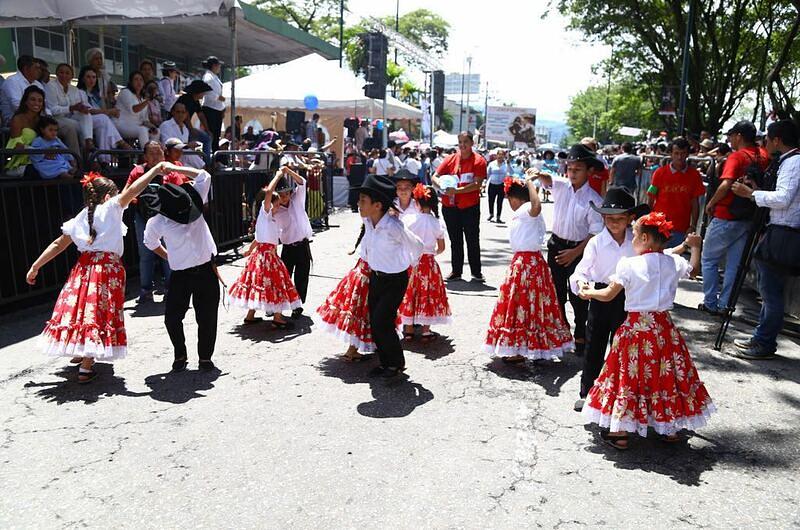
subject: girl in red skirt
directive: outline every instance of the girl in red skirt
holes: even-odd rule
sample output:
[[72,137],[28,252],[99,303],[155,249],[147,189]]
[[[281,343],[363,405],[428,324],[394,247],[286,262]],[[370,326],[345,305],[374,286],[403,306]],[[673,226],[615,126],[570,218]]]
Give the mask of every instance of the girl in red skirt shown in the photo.
[[280,206],[280,198],[275,189],[286,173],[286,167],[282,167],[265,189],[265,195],[256,221],[255,238],[244,254],[248,259],[242,272],[239,277],[229,290],[231,305],[249,310],[243,322],[249,324],[261,322],[261,318],[255,318],[257,309],[273,315],[272,326],[277,329],[293,329],[293,324],[285,319],[282,313],[292,311],[302,306],[299,294],[291,280],[287,268],[279,257],[276,250],[279,238],[279,229],[273,216]]
[[621,259],[609,286],[599,290],[584,288],[579,292],[583,299],[612,300],[624,287],[627,318],[617,331],[600,375],[589,392],[583,411],[588,421],[611,430],[602,434],[604,440],[617,449],[627,449],[629,432],[645,437],[650,426],[668,442],[678,441],[677,432],[682,429],[694,429],[704,426],[708,417],[715,409],[710,397],[695,368],[681,334],[674,326],[668,311],[672,309],[679,279],[694,275],[698,269],[700,257],[700,238],[692,233],[683,244],[691,248],[691,264],[677,254],[663,253],[663,248],[671,233],[672,224],[659,212],[642,217],[634,226],[633,247],[638,256]]
[[546,233],[545,223],[541,216],[541,203],[532,179],[520,180],[506,178],[504,182],[505,195],[513,212],[510,224],[510,242],[514,255],[504,281],[500,288],[500,294],[491,317],[484,347],[484,351],[509,363],[518,363],[530,359],[557,359],[574,346],[569,329],[562,317],[550,270],[541,254],[541,249]]
[[114,182],[96,173],[90,173],[81,180],[86,207],[75,217],[61,225],[62,235],[53,241],[31,266],[26,278],[29,285],[34,285],[40,269],[74,243],[81,253],[57,299],[51,319],[47,323],[42,334],[45,352],[50,355],[72,357],[71,363],[79,364],[78,382],[83,384],[94,380],[98,374],[93,370],[94,359],[111,360],[125,357],[128,349],[123,310],[126,276],[121,258],[124,249],[123,238],[127,231],[122,219],[125,208],[150,182],[156,175],[171,172],[174,165],[162,162],[156,165],[120,194]]
[[402,219],[407,228],[423,241],[424,248],[423,253],[417,265],[412,268],[407,289],[399,310],[399,314],[404,327],[403,335],[406,340],[414,340],[414,325],[422,325],[421,341],[429,342],[437,337],[437,333],[431,331],[431,325],[451,323],[451,312],[442,275],[434,256],[442,253],[445,249],[445,239],[446,231],[444,225],[438,216],[438,197],[433,187],[417,184],[412,193],[419,209],[418,213],[404,216]]
[[[328,296],[325,301],[317,310],[315,320],[321,328],[344,342],[348,345],[348,349],[341,357],[344,361],[353,362],[360,361],[363,357],[362,353],[371,353],[375,351],[375,345],[371,331],[368,302],[369,282],[371,270],[362,254],[354,267],[347,273]],[[354,247],[358,247],[364,235],[365,229],[362,223],[361,231]],[[350,254],[356,253],[354,249]]]

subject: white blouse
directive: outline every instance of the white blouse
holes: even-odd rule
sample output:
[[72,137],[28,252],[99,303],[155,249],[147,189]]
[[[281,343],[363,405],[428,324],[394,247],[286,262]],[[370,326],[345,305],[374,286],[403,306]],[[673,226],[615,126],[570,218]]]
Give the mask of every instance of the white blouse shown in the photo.
[[[256,223],[255,234],[255,240],[260,243],[267,243],[277,245],[279,238],[280,230],[277,223],[273,217],[271,210],[271,205],[265,200],[259,211]],[[270,208],[270,211],[266,211],[266,208]]]
[[61,228],[62,233],[70,237],[80,252],[110,252],[122,257],[124,249],[123,238],[127,232],[127,228],[122,219],[124,210],[119,203],[119,195],[116,195],[105,202],[96,206],[94,213],[93,226],[97,234],[92,244],[88,243],[89,237],[88,208],[84,208],[76,217],[64,223]]
[[88,104],[82,95],[82,91],[71,85],[69,85],[65,93],[64,88],[58,81],[53,80],[47,83],[45,88],[47,108],[53,116],[63,116],[71,114],[70,106],[80,103]]
[[407,215],[415,215],[420,213],[420,210],[418,206],[417,201],[412,198],[409,205],[406,209],[402,209],[400,205],[400,198],[395,198],[393,203],[398,212],[400,213],[399,217],[402,221]]
[[138,112],[133,112],[133,106],[141,103],[145,100],[139,99],[130,89],[126,88],[121,90],[117,98],[116,106],[120,112],[119,120],[125,122],[134,123],[140,126],[149,120],[148,107],[146,104],[143,109]]
[[611,278],[613,282],[621,284],[625,290],[625,310],[640,312],[667,311],[672,309],[679,280],[688,277],[692,270],[691,265],[685,259],[678,255],[653,252],[629,258],[622,258],[617,265],[616,272]]
[[211,87],[211,91],[204,96],[202,102],[202,106],[221,111],[225,111],[225,102],[219,101],[218,97],[222,95],[223,86],[218,76],[209,70],[206,71],[201,79]]
[[512,251],[517,252],[532,252],[541,251],[542,246],[546,235],[546,226],[543,218],[541,214],[535,217],[530,215],[530,205],[525,203],[512,213],[510,225],[510,242]]
[[432,213],[417,213],[401,216],[400,217],[406,227],[422,241],[423,245],[423,253],[428,254],[435,255],[438,240],[446,238],[446,229],[444,224],[441,219],[437,218]]

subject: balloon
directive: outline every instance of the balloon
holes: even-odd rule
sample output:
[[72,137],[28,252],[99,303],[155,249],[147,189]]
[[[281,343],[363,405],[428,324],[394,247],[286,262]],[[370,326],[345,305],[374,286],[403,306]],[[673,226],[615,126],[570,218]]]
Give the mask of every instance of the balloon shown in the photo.
[[304,105],[307,110],[312,111],[317,109],[319,102],[317,97],[313,95],[308,95],[304,97]]
[[377,120],[377,122],[376,126],[379,131],[383,130],[384,124],[382,120]]

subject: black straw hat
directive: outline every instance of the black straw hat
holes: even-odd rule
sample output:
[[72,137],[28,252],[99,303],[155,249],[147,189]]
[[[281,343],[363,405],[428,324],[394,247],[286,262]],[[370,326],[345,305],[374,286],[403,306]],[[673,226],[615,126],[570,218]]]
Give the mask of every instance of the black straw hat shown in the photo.
[[420,181],[419,176],[414,174],[407,169],[403,168],[394,174],[390,179],[396,184],[403,180],[407,180],[415,183]]
[[593,151],[584,145],[579,143],[574,145],[570,148],[567,160],[569,162],[582,161],[591,167],[593,167],[598,170],[602,170],[605,167],[602,162],[598,159]]
[[623,187],[613,186],[608,188],[602,206],[598,207],[590,200],[590,206],[599,213],[606,215],[629,214],[634,214],[637,218],[650,212],[650,209],[647,204],[636,205],[636,199]]
[[202,80],[196,79],[184,88],[184,92],[191,95],[204,93],[212,90],[210,86]]
[[291,192],[293,190],[292,183],[289,178],[285,176],[280,179],[277,185],[275,191],[279,193]]
[[158,201],[154,203],[148,204],[148,209],[155,214],[160,214],[180,224],[188,224],[196,220],[202,216],[203,202],[202,198],[191,183],[186,183],[179,185],[168,183],[158,187]]
[[376,198],[382,202],[385,201],[385,206],[392,207],[396,194],[396,189],[395,185],[389,177],[382,175],[368,174],[360,186],[350,187],[351,190],[366,194]]

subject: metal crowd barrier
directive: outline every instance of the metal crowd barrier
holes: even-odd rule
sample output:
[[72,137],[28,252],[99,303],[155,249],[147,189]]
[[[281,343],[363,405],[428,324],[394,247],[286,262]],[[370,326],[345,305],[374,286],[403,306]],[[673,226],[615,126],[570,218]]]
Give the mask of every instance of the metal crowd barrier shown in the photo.
[[[12,157],[21,155],[25,156],[43,154],[70,154],[76,161],[77,174],[81,175],[84,166],[81,156],[77,153],[68,149],[58,148],[35,148],[27,147],[23,150],[19,149],[10,149],[4,148],[0,149],[0,179],[5,180],[38,180],[41,178],[36,172],[34,178],[27,175],[11,176],[6,175],[6,166]],[[31,162],[29,165],[31,170],[35,171]]]

